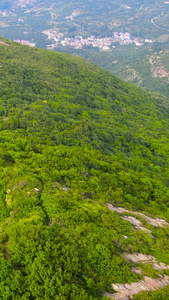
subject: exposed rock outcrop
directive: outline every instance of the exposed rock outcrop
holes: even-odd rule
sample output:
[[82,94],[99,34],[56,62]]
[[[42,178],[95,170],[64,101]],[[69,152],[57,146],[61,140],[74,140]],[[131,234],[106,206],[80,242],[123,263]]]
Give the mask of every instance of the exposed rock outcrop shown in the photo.
[[129,284],[112,284],[112,288],[117,292],[112,294],[106,293],[105,295],[111,299],[120,300],[127,300],[132,299],[133,296],[143,291],[154,291],[158,289],[168,285],[169,283],[169,276],[166,276],[156,279],[150,277],[144,276],[144,280],[139,280],[138,282]]
[[[128,213],[135,215],[135,216],[139,216],[146,221],[146,222],[155,227],[165,227],[169,226],[169,223],[163,219],[156,218],[156,219],[149,217],[142,213],[134,211],[130,211],[121,207],[114,207],[113,205],[109,204],[108,203],[108,208],[111,210],[121,214]],[[134,225],[134,221],[136,222],[135,226],[138,226],[139,230],[140,228],[141,222],[133,217],[131,217],[125,216],[124,218],[129,221]],[[137,221],[137,222],[135,221],[136,219]]]
[[146,263],[150,263],[154,269],[158,271],[163,270],[169,270],[169,266],[168,266],[161,262],[159,264],[157,261],[153,256],[149,255],[147,255],[139,253],[129,254],[130,253],[126,253],[124,254],[126,258],[130,261],[134,263],[140,263],[138,262]]
[[0,45],[5,45],[10,46],[8,44],[2,41],[0,41]]
[[151,230],[148,229],[140,225],[142,224],[140,220],[139,220],[134,217],[130,216],[125,216],[121,218],[123,218],[123,219],[128,221],[133,225],[134,225],[136,229],[139,229],[146,232],[151,233]]
[[[112,294],[108,293],[104,294],[111,299],[120,300],[126,300],[133,299],[133,296],[143,291],[149,292],[150,291],[154,291],[162,287],[169,285],[169,276],[164,276],[159,272],[159,277],[156,279],[150,277],[144,276],[144,280],[139,280],[138,282],[129,284],[128,283],[124,284],[112,284],[112,288],[114,289],[115,293]],[[130,222],[135,228],[151,233],[150,230],[142,226],[142,222],[136,217],[138,216],[145,220],[146,222],[155,227],[168,227],[169,223],[162,219],[149,217],[142,213],[128,210],[121,207],[115,207],[108,203],[108,208],[113,211],[122,214],[122,218]],[[168,266],[161,262],[159,262],[152,256],[139,253],[135,253],[131,254],[126,252],[124,255],[126,259],[135,264],[140,263],[140,262],[144,264],[148,263],[157,271],[169,270],[169,266]],[[141,267],[138,269],[134,267],[130,270],[134,273],[141,275],[142,273]],[[131,213],[135,217],[123,215],[127,213]]]
[[148,59],[151,66],[152,77],[153,76],[155,78],[159,77],[160,78],[166,78],[168,82],[169,80],[169,72],[167,72],[167,71],[164,67],[161,61],[161,57],[160,56],[152,55],[153,56],[149,56]]

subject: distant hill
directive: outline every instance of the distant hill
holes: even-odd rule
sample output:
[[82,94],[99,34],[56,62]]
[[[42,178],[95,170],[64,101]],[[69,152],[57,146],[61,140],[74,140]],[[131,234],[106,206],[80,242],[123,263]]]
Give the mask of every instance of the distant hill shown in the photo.
[[65,0],[25,0],[10,0],[6,1],[2,0],[0,4],[0,36],[1,36],[40,48],[55,50],[77,55],[81,56],[115,75],[121,79],[163,94],[168,97],[169,91],[169,55],[168,51],[169,41],[169,5],[167,1],[160,0],[156,1],[150,0],[127,0],[114,1],[108,0],[103,1]]
[[[117,298],[114,292],[118,287],[111,284],[130,284],[150,277],[164,283],[159,284],[155,281],[157,291],[135,295],[133,299],[167,299],[169,291],[167,284],[169,277],[169,248],[168,243],[169,223],[169,174],[168,170],[169,136],[169,100],[159,94],[147,91],[125,82],[79,57],[20,45],[0,37],[0,196],[0,299],[87,300]],[[140,263],[128,258],[128,254],[140,253],[151,256],[147,263],[140,261]]]

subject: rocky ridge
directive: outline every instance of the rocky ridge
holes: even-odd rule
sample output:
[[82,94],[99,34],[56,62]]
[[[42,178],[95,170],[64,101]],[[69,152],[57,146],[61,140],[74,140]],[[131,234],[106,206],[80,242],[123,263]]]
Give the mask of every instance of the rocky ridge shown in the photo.
[[[143,277],[143,280],[138,280],[138,282],[133,283],[129,284],[127,283],[123,284],[113,283],[112,286],[115,292],[112,294],[108,293],[104,294],[111,299],[120,300],[126,300],[133,299],[133,296],[143,291],[150,292],[169,285],[169,276],[163,275],[162,274],[164,270],[169,270],[169,266],[161,262],[159,262],[151,255],[147,255],[140,253],[125,253],[124,256],[127,260],[135,264],[141,263],[145,264],[149,264],[159,273],[157,279],[146,276]],[[129,213],[134,215],[136,217],[131,216],[120,216],[125,220],[130,222],[134,227],[134,228],[142,230],[151,234],[151,230],[148,229],[142,226],[142,222],[136,218],[137,217],[138,216],[145,220],[149,224],[155,227],[162,227],[169,226],[169,223],[162,219],[149,217],[142,213],[134,211],[130,211],[121,207],[116,207],[108,203],[108,208],[113,211],[122,214]],[[142,275],[142,270],[135,267],[133,267],[132,272],[137,274]]]
[[124,300],[133,299],[133,296],[143,291],[154,291],[158,289],[168,285],[169,283],[169,276],[165,276],[161,278],[155,279],[150,277],[144,276],[144,280],[139,280],[138,282],[129,284],[112,284],[113,289],[117,292],[112,294],[106,293],[106,296],[110,298],[111,299],[120,300]]
[[[169,223],[163,219],[157,218],[153,218],[149,217],[142,213],[134,211],[130,211],[121,207],[116,207],[110,204],[108,204],[108,208],[113,211],[122,214],[129,213],[134,215],[135,216],[141,217],[143,219],[149,224],[155,227],[162,227],[169,226]],[[132,224],[138,229],[140,229],[146,231],[147,231],[147,228],[142,227],[141,224],[143,223],[136,218],[128,216],[123,216],[122,218],[128,221]]]

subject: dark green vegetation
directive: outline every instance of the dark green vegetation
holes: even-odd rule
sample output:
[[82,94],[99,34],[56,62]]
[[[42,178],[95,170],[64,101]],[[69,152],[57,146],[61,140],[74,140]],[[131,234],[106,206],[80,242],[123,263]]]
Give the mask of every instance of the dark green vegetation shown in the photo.
[[[120,80],[80,58],[64,54],[25,47],[1,38],[7,45],[0,45],[0,206],[0,299],[9,300],[13,299],[78,300],[104,299],[104,292],[111,292],[111,283],[124,283],[139,280],[141,276],[131,272],[132,265],[123,256],[123,252],[139,252],[152,255],[160,261],[169,264],[168,228],[151,228],[152,234],[133,230],[132,225],[107,208],[107,203],[145,212],[149,215],[163,218],[169,221],[169,130],[169,102],[165,97],[154,93],[148,93],[139,88]],[[166,287],[156,298],[150,295],[148,299],[165,299],[168,292]],[[141,295],[136,299],[143,299]]]

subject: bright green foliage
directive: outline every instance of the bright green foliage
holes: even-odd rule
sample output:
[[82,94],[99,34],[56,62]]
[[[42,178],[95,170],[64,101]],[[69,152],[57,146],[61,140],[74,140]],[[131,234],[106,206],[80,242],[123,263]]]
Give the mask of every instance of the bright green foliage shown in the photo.
[[[131,272],[132,265],[123,256],[124,252],[139,252],[152,255],[169,265],[168,228],[152,229],[153,236],[139,231],[134,231],[130,223],[108,209],[106,203],[146,212],[149,215],[162,217],[169,221],[169,174],[168,170],[169,134],[169,109],[168,100],[162,96],[148,92],[123,82],[80,58],[26,47],[5,40],[9,45],[0,47],[0,217],[0,299],[7,299],[84,300],[104,299],[104,292],[112,292],[111,283],[124,283],[138,280],[142,277]],[[151,267],[144,271],[151,272]]]

